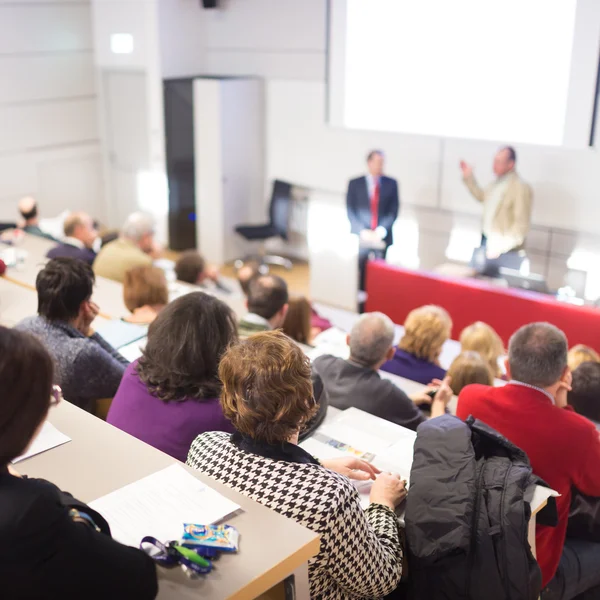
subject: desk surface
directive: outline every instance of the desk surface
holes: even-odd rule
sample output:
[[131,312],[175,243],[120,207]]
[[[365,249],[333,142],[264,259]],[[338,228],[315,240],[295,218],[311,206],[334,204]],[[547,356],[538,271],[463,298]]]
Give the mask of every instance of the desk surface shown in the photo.
[[[226,520],[240,531],[240,552],[236,555],[223,555],[219,560],[217,569],[204,579],[191,583],[180,570],[170,571],[160,570],[160,592],[158,598],[163,600],[208,599],[251,599],[266,591],[307,562],[319,549],[318,535],[309,530],[192,469],[187,468],[192,474],[241,506],[243,510]],[[50,412],[49,421],[73,440],[69,443],[23,461],[16,466],[19,471],[30,476],[46,478],[83,501],[89,502],[130,483],[177,462],[172,458],[68,403],[64,402]]]

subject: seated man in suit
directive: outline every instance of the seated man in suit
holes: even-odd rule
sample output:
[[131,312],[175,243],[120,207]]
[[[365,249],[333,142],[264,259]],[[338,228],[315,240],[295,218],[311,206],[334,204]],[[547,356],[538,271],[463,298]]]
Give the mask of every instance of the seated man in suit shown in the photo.
[[254,333],[266,331],[280,328],[283,324],[288,307],[288,291],[286,282],[280,277],[275,275],[260,275],[253,278],[249,283],[247,300],[246,304],[249,312],[239,321],[238,330],[240,337],[246,337]]
[[394,324],[385,314],[375,312],[363,314],[354,325],[347,339],[350,349],[350,358],[347,360],[329,355],[320,356],[313,361],[313,380],[317,374],[321,379],[328,404],[342,410],[354,407],[413,430],[427,419],[416,404],[427,404],[431,402],[431,418],[444,414],[452,393],[445,379],[433,401],[427,394],[428,388],[410,397],[392,382],[381,377],[377,370],[394,355],[393,339],[394,335]]
[[509,344],[507,367],[511,380],[505,387],[471,385],[463,389],[458,398],[457,416],[465,420],[470,414],[489,425],[527,453],[534,473],[547,482],[550,487],[561,494],[557,499],[558,523],[557,527],[537,526],[536,535],[537,559],[541,569],[544,589],[542,599],[570,600],[589,590],[594,590],[590,598],[600,598],[600,544],[581,540],[566,539],[566,534],[573,487],[588,496],[600,497],[600,438],[594,424],[574,412],[566,402],[572,379],[567,362],[567,341],[564,333],[549,323],[533,323],[520,328],[512,337]]
[[384,163],[384,153],[379,150],[373,150],[368,155],[367,160],[368,174],[349,181],[347,196],[347,211],[352,233],[360,234],[359,267],[360,290],[365,290],[365,280],[366,262],[371,256],[385,258],[388,247],[393,243],[392,227],[399,213],[399,198],[398,185],[396,180],[383,175]]
[[121,229],[120,236],[115,240],[103,245],[94,263],[94,271],[96,275],[108,278],[122,283],[124,281],[125,273],[135,267],[142,266],[152,266],[154,258],[158,258],[160,250],[155,240],[155,223],[153,217],[143,212],[137,212],[130,215]]
[[76,212],[69,215],[64,222],[64,232],[65,236],[62,242],[48,251],[47,256],[49,258],[67,257],[79,259],[91,265],[92,265],[96,257],[96,253],[93,249],[95,243],[98,237],[98,233],[93,220],[90,216],[83,212]]

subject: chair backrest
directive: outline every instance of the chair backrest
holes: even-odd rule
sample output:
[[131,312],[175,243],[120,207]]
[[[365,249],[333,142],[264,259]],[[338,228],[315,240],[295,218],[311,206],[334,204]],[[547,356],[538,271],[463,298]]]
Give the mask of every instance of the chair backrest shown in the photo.
[[291,207],[291,191],[292,185],[288,183],[279,180],[275,180],[273,184],[273,188],[270,205],[270,225],[276,228],[277,232],[284,240],[288,240],[289,218]]

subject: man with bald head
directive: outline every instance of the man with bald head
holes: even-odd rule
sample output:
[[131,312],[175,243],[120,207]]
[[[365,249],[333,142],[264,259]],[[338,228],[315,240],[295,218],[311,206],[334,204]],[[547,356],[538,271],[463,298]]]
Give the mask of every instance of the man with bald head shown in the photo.
[[21,199],[18,204],[18,209],[24,222],[22,227],[23,231],[32,235],[49,239],[54,241],[54,238],[40,228],[39,218],[37,204],[34,198],[29,196]]
[[394,323],[385,315],[378,312],[363,314],[356,322],[347,338],[351,356],[347,360],[326,354],[315,359],[313,363],[313,380],[318,376],[322,383],[328,404],[342,410],[354,407],[413,430],[426,419],[416,404],[427,404],[431,401],[431,418],[444,414],[448,402],[453,395],[446,380],[442,383],[433,401],[424,391],[410,397],[392,382],[381,377],[378,371],[382,365],[394,355]]
[[61,243],[48,251],[47,257],[52,259],[62,257],[76,258],[82,260],[91,266],[96,258],[96,252],[93,250],[94,244],[98,236],[93,220],[89,215],[83,212],[73,212],[64,220],[64,231],[65,237]]

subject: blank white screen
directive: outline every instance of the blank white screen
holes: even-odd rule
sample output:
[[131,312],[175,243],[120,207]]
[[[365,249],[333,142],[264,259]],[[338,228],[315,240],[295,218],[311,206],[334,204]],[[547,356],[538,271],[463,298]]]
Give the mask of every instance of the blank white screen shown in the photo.
[[577,0],[505,0],[494,2],[487,0],[347,0],[343,125],[353,128],[453,137],[496,140],[560,146],[564,140]]

